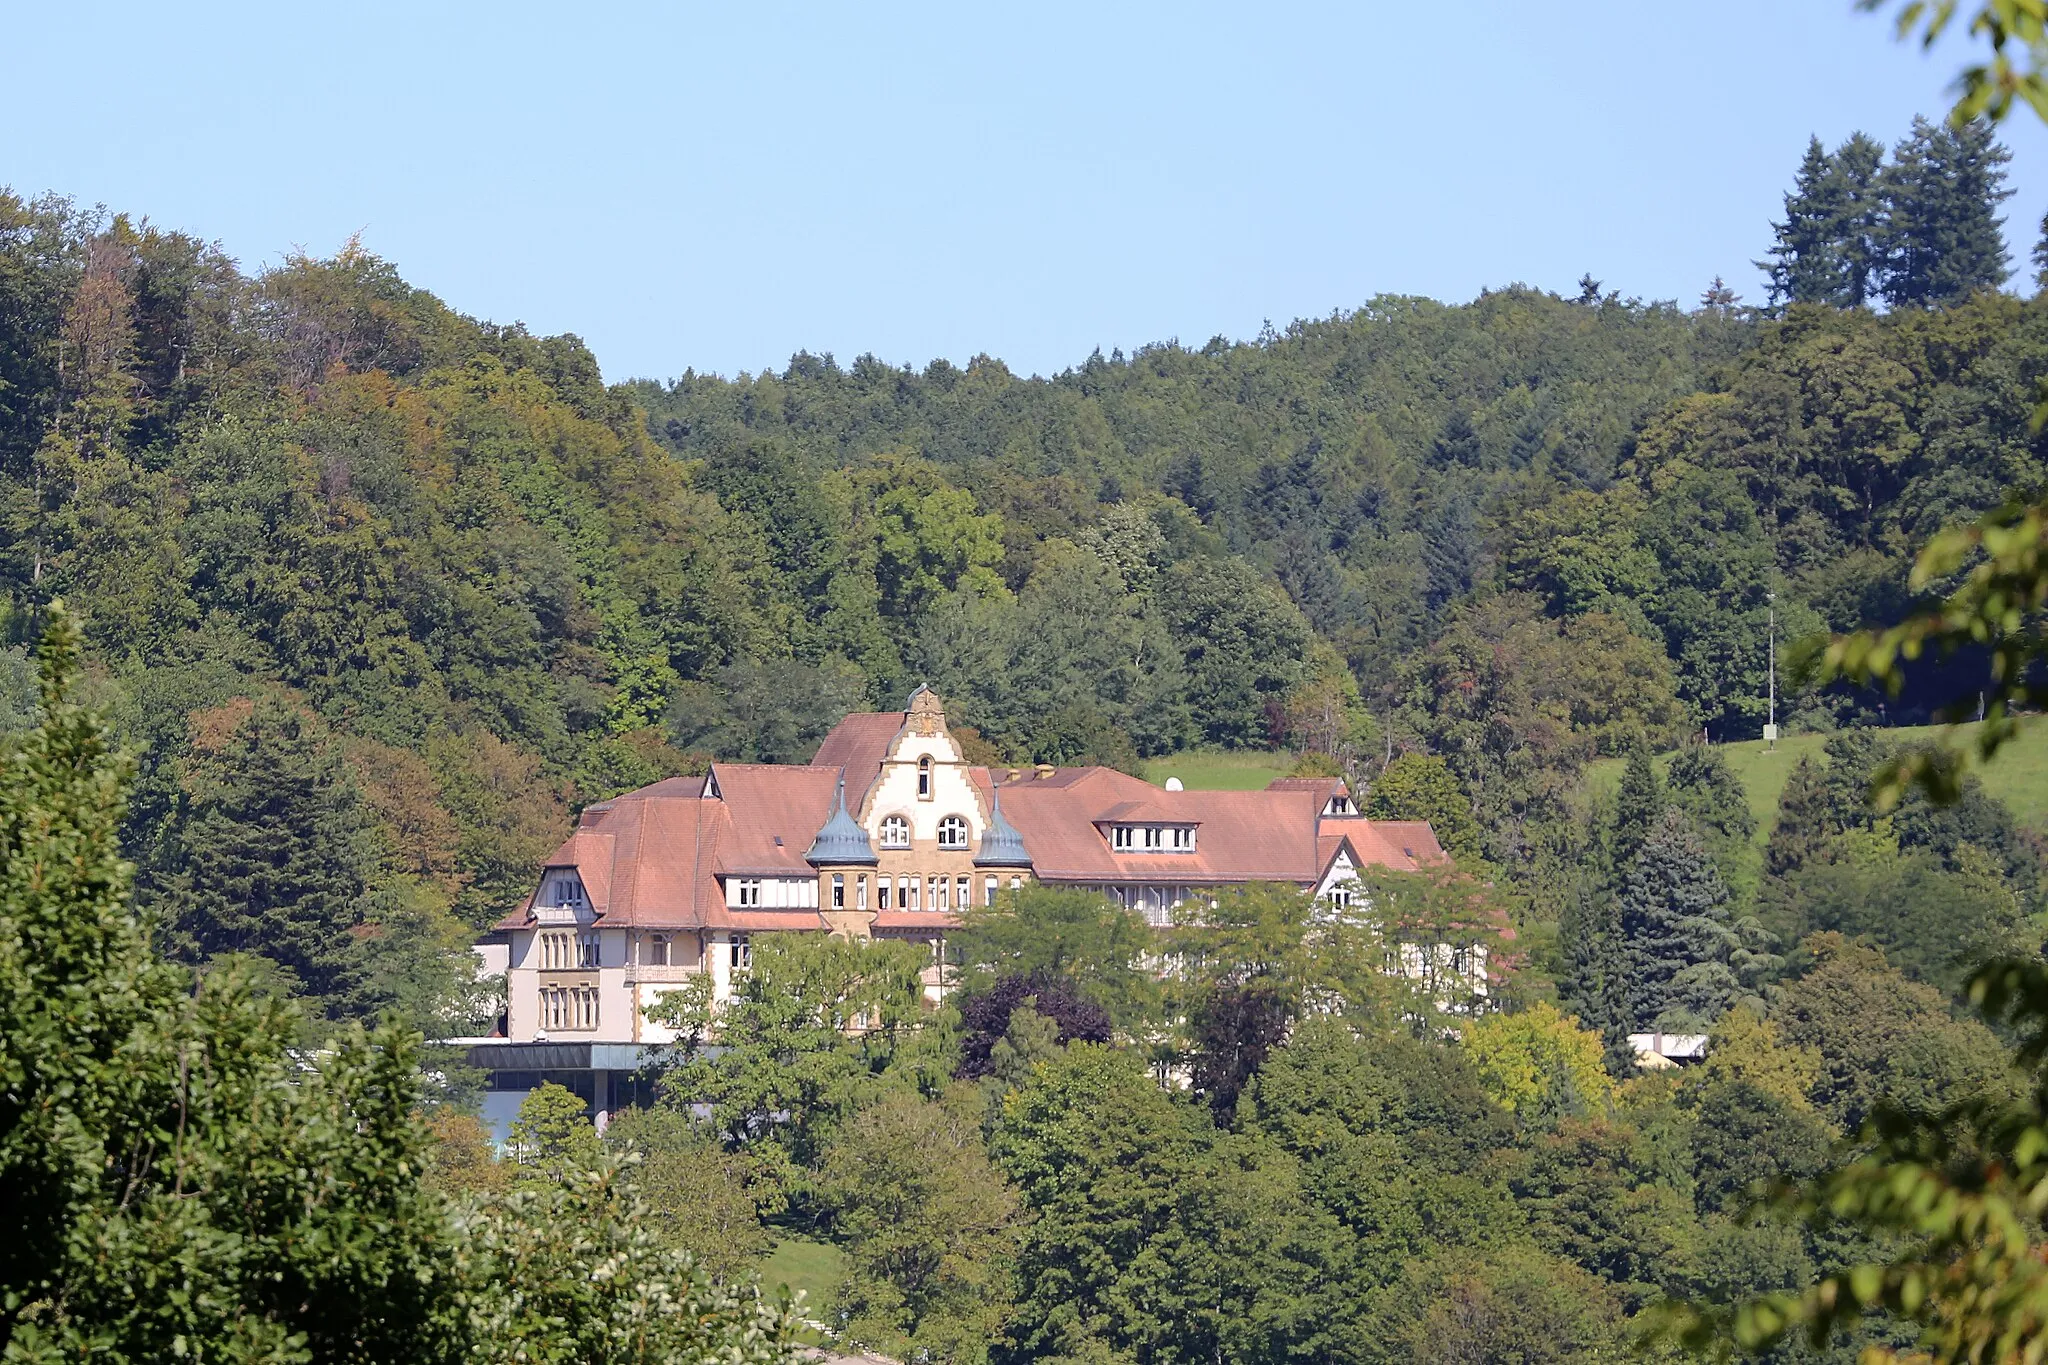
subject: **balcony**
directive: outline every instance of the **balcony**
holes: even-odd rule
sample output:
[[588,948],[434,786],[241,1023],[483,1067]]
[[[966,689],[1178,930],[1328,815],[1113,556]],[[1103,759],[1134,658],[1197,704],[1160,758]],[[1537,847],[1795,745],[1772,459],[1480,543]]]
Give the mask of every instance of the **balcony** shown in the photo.
[[704,974],[702,967],[697,965],[651,965],[634,963],[624,967],[624,981],[628,984],[680,984],[694,979]]

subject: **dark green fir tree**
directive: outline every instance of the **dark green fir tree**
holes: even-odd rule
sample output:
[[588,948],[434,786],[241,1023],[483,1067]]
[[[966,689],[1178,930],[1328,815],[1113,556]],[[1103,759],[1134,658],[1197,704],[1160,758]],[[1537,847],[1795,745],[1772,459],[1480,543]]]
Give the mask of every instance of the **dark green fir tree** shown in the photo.
[[1624,872],[1631,866],[1639,850],[1665,809],[1667,798],[1647,747],[1638,744],[1629,755],[1617,796],[1612,846],[1613,866]]
[[1830,837],[1829,795],[1822,770],[1811,758],[1803,755],[1794,766],[1781,793],[1777,819],[1765,847],[1765,873],[1772,878],[1784,878],[1804,867]]
[[1728,961],[1739,943],[1730,923],[1727,888],[1688,817],[1674,807],[1665,811],[1644,841],[1624,881],[1619,906],[1629,1019],[1633,1032],[1681,1021],[1700,1028],[1719,1016],[1736,997],[1739,985]]
[[1846,205],[1834,163],[1817,136],[1813,136],[1795,178],[1793,189],[1784,196],[1785,220],[1772,225],[1776,241],[1768,260],[1755,263],[1770,276],[1770,303],[1837,303],[1844,293],[1845,271],[1839,238]]
[[2035,267],[2034,282],[2037,291],[2048,289],[2048,216],[2044,216],[2041,226],[2040,236],[2033,250],[2031,258]]
[[2004,185],[2010,152],[1994,141],[1989,125],[1980,120],[1957,127],[1916,117],[1911,134],[1899,144],[1883,177],[1889,207],[1884,295],[1891,307],[1931,307],[1961,300],[1981,290],[2000,288],[2010,273],[1997,208],[2011,193]]
[[170,890],[173,944],[182,954],[199,962],[226,953],[253,954],[269,961],[286,989],[312,997],[332,1015],[358,1013],[356,997],[363,985],[364,921],[378,856],[373,820],[332,745],[325,743],[315,720],[286,701],[268,696],[238,718],[228,713],[219,733],[201,740],[187,770],[187,814],[176,836],[180,864]]

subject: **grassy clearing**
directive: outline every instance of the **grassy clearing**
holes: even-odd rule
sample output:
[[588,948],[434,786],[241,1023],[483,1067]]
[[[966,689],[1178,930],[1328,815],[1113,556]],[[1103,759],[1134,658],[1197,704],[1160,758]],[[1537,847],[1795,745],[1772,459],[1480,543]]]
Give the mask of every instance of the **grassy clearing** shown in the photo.
[[1276,778],[1284,775],[1294,766],[1295,756],[1284,752],[1250,751],[1235,752],[1213,751],[1188,751],[1179,754],[1147,760],[1142,775],[1150,782],[1163,785],[1168,777],[1179,777],[1185,788],[1192,790],[1254,790],[1263,788]]
[[[1989,766],[1978,770],[1989,792],[2005,801],[2021,824],[2048,830],[2048,725],[2035,721],[2023,727],[2019,739],[2006,746]],[[1722,745],[1730,769],[1742,781],[1758,823],[1758,842],[1765,838],[1776,817],[1779,798],[1791,770],[1802,755],[1820,761],[1826,737],[1822,735],[1798,735],[1779,740],[1773,751],[1760,740]],[[1586,777],[1592,791],[1611,792],[1619,783],[1624,760],[1610,759],[1593,763]],[[1930,739],[1941,735],[1946,727],[1901,727],[1887,731],[1887,736],[1902,742]],[[1975,725],[1958,727],[1966,741]],[[1660,771],[1668,764],[1668,753],[1657,760]]]
[[762,1260],[759,1267],[763,1289],[771,1293],[780,1287],[803,1292],[802,1315],[807,1318],[819,1319],[826,1310],[827,1302],[846,1272],[846,1257],[838,1248],[828,1243],[800,1237],[788,1237],[779,1241]]

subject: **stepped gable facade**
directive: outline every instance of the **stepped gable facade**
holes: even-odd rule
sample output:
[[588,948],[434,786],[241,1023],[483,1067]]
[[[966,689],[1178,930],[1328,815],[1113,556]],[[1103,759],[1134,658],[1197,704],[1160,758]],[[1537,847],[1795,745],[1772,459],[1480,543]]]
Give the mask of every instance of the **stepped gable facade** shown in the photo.
[[1341,901],[1358,869],[1371,866],[1411,870],[1444,857],[1427,823],[1366,821],[1336,779],[1281,779],[1262,791],[1167,790],[1109,768],[989,768],[966,763],[935,694],[920,687],[903,711],[849,715],[806,766],[715,763],[705,776],[673,778],[585,809],[574,832],[547,860],[531,898],[494,927],[480,951],[507,974],[506,1042],[663,1043],[672,1039],[643,1012],[668,990],[704,975],[722,999],[762,933],[811,932],[908,938],[933,946],[927,989],[935,998],[943,987],[942,944],[961,911],[1030,881],[1100,891],[1159,924],[1181,900],[1236,882],[1284,881]]

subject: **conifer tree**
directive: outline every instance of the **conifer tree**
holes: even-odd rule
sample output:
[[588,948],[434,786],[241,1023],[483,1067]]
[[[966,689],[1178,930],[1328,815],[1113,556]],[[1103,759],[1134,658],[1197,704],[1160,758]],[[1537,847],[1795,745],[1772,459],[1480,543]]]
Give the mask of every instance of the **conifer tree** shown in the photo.
[[2036,268],[2034,278],[2036,290],[2048,289],[2048,215],[2044,215],[2040,234],[2031,256],[2032,261]]
[[1765,871],[1768,876],[1782,878],[1802,868],[1830,836],[1828,815],[1829,795],[1823,775],[1811,758],[1803,755],[1792,769],[1780,798],[1777,820],[1765,848]]
[[1839,215],[1834,236],[1841,270],[1841,292],[1834,302],[1843,307],[1862,307],[1876,299],[1883,277],[1888,211],[1883,172],[1884,149],[1878,141],[1859,131],[1854,133],[1831,155],[1831,166]]
[[1898,145],[1883,178],[1889,209],[1885,238],[1887,252],[1884,295],[1892,307],[1931,307],[1963,299],[1980,290],[1999,288],[2010,274],[1997,206],[2012,194],[2004,185],[2009,151],[1994,141],[1989,125],[1980,120],[1957,127],[1916,117],[1912,132]]
[[218,722],[225,733],[202,740],[186,783],[190,811],[177,835],[180,866],[170,891],[177,908],[173,937],[184,954],[201,960],[229,952],[257,954],[273,964],[287,984],[321,1001],[332,1015],[357,1014],[366,1002],[353,999],[363,984],[361,936],[376,860],[372,818],[333,747],[324,744],[313,719],[280,699],[266,698],[250,708],[226,711]]
[[1630,753],[1618,793],[1612,846],[1614,867],[1625,871],[1633,862],[1638,851],[1664,810],[1666,797],[1663,785],[1655,771],[1649,751],[1639,743]]
[[1643,843],[1625,879],[1619,905],[1630,1026],[1642,1032],[1676,1011],[1698,1026],[1718,1017],[1733,1000],[1739,987],[1728,961],[1738,942],[1729,922],[1728,890],[1687,817],[1675,808],[1665,811]]
[[1771,303],[1836,303],[1844,292],[1844,264],[1838,240],[1846,207],[1834,162],[1817,136],[1812,136],[1796,176],[1793,189],[1784,196],[1785,220],[1772,226],[1776,239],[1769,261],[1755,263],[1769,274]]
[[1756,263],[1770,274],[1772,303],[1816,303],[1845,308],[1862,307],[1875,295],[1882,274],[1886,209],[1882,145],[1859,131],[1828,154],[1817,137],[1812,138],[1785,203],[1785,221],[1772,225],[1777,239],[1769,262]]

